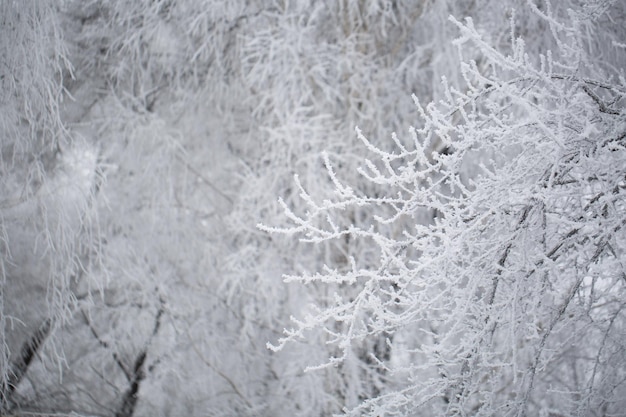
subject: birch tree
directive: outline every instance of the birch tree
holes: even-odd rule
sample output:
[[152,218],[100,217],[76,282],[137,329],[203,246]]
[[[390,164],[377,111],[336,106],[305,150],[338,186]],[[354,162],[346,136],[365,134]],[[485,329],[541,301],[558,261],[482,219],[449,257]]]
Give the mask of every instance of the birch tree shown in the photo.
[[[2,114],[0,120],[0,413],[9,410],[16,404],[18,386],[27,379],[30,368],[43,354],[45,344],[54,338],[55,330],[70,321],[78,302],[76,289],[100,287],[89,275],[92,263],[98,263],[97,231],[94,227],[94,201],[101,178],[97,170],[97,151],[67,129],[63,120],[64,83],[72,77],[73,68],[69,60],[69,52],[63,35],[57,6],[51,2],[27,2],[1,2],[0,7],[2,40],[0,46],[2,56],[0,105]],[[58,365],[63,359],[51,352],[50,360]]]

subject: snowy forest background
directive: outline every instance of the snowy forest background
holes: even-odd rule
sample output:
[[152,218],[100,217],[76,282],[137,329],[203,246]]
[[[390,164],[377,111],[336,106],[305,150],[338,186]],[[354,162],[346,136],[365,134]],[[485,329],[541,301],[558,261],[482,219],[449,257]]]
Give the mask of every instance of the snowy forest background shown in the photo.
[[336,414],[380,416],[626,416],[626,2],[619,0],[295,0],[0,0],[0,416],[324,416]]

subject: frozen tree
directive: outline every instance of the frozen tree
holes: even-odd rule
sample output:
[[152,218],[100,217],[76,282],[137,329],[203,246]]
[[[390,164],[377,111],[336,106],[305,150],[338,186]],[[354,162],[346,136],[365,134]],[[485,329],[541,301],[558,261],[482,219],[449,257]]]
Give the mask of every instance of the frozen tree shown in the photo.
[[[18,386],[25,380],[32,364],[42,355],[43,347],[57,329],[69,321],[78,303],[75,290],[80,286],[89,289],[92,285],[87,273],[98,258],[93,201],[98,192],[100,180],[96,167],[97,154],[91,147],[67,129],[63,121],[64,83],[73,76],[61,28],[57,5],[48,1],[4,2],[0,3],[0,18],[2,66],[0,70],[0,108],[0,293],[0,412],[10,410],[15,403]],[[62,362],[62,357],[53,351],[49,361],[57,365]]]
[[[345,177],[353,174],[365,150],[351,133],[356,124],[380,137],[386,128],[398,128],[412,119],[408,91],[419,91],[422,96],[429,97],[440,88],[432,76],[444,74],[460,83],[462,79],[460,71],[453,71],[459,55],[449,44],[454,27],[443,24],[450,13],[463,16],[476,10],[455,2],[384,2],[346,1],[337,2],[296,2],[281,10],[259,15],[267,29],[251,33],[243,39],[242,73],[251,91],[255,119],[260,127],[242,149],[236,148],[244,163],[243,189],[234,212],[229,218],[239,232],[239,240],[248,243],[230,257],[241,272],[239,279],[272,286],[275,293],[276,282],[269,277],[280,268],[299,271],[317,268],[321,264],[340,269],[349,268],[349,255],[358,252],[367,257],[368,247],[348,238],[323,242],[313,251],[288,239],[268,238],[249,228],[253,222],[276,223],[281,209],[268,196],[279,193],[290,206],[304,207],[290,178],[296,172],[308,191],[318,196],[328,196],[330,181],[319,173],[320,165],[317,155],[325,148]],[[309,374],[305,383],[290,385],[287,395],[301,399],[308,407],[299,412],[304,415],[332,413],[378,394],[385,383],[385,372],[372,366],[369,351],[377,348],[383,356],[389,353],[383,338],[365,342],[351,360],[319,373]],[[290,286],[290,300],[284,300],[285,311],[277,316],[299,312],[306,299],[315,304],[326,304],[333,291],[332,287],[311,285],[307,293]],[[319,349],[319,345],[301,345],[276,366],[289,369],[280,373],[290,374],[297,371],[302,357],[322,359],[334,350]],[[369,215],[355,206],[342,212],[342,221],[354,224],[367,223]],[[490,28],[494,25],[499,15],[494,13],[485,18]],[[441,143],[433,143],[432,148],[442,149]],[[247,304],[257,303],[258,299],[250,299]],[[343,293],[352,291],[344,286]]]
[[[238,381],[218,370],[196,366],[209,340],[205,331],[230,335],[219,340],[232,342],[237,327],[217,290],[210,288],[222,278],[212,265],[219,256],[219,221],[205,227],[206,220],[225,210],[231,198],[206,179],[207,172],[193,161],[181,137],[188,132],[175,123],[183,100],[196,112],[192,93],[206,78],[203,67],[222,75],[226,66],[208,66],[216,51],[194,57],[197,66],[187,64],[191,53],[176,47],[185,46],[196,52],[203,46],[216,46],[220,31],[212,32],[213,38],[204,37],[213,21],[224,26],[227,34],[231,10],[209,6],[199,18],[194,1],[182,6],[183,17],[168,15],[166,2],[27,2],[2,2],[2,84],[2,193],[0,225],[2,232],[1,339],[1,412],[48,412],[127,416],[141,412],[152,415],[180,403],[174,414],[190,414],[188,408],[226,387],[236,392]],[[212,405],[227,414],[238,401],[226,394],[226,401]],[[197,387],[195,391],[176,388],[182,379]],[[200,387],[198,375],[214,386]],[[168,396],[157,395],[163,386],[170,387]],[[225,40],[218,58],[228,51]],[[142,401],[150,387],[155,394]],[[202,133],[192,138],[202,142]],[[197,180],[207,189],[195,186]]]
[[441,99],[424,106],[414,97],[421,123],[404,138],[394,135],[390,145],[368,140],[360,130],[356,133],[373,156],[359,171],[362,179],[345,183],[335,171],[337,161],[329,151],[323,158],[335,195],[326,198],[297,179],[295,186],[305,206],[282,202],[289,224],[282,227],[261,226],[269,232],[300,236],[303,241],[328,247],[343,241],[349,249],[345,266],[328,265],[316,272],[287,276],[287,280],[329,288],[329,296],[297,321],[273,349],[280,350],[301,339],[314,339],[336,348],[326,360],[312,368],[346,367],[366,346],[371,368],[380,370],[383,379],[379,394],[343,410],[350,415],[490,415],[513,416],[618,415],[624,408],[626,365],[624,338],[625,241],[626,135],[623,27],[618,23],[624,15],[623,3],[607,1],[553,9],[549,2],[541,7],[529,2],[523,13],[532,12],[549,31],[551,49],[530,50],[516,32],[519,17],[510,16],[509,44],[493,46],[469,18],[462,22],[452,19],[462,35],[455,42],[461,55],[467,50],[480,52],[480,59],[466,61],[460,66],[465,88],[455,88],[444,81]]
[[[63,128],[82,139],[87,149],[98,149],[97,169],[102,179],[91,206],[97,214],[99,262],[85,274],[105,288],[92,295],[87,285],[75,285],[70,293],[76,302],[68,309],[67,320],[52,329],[53,338],[41,338],[41,348],[21,380],[11,385],[14,394],[8,409],[23,412],[51,412],[117,416],[146,415],[188,415],[210,407],[216,414],[237,414],[237,409],[252,407],[240,380],[245,378],[229,369],[249,347],[245,343],[230,352],[218,343],[236,346],[239,327],[218,288],[224,274],[215,267],[226,245],[218,237],[225,234],[219,220],[233,199],[212,183],[219,178],[206,166],[224,155],[225,142],[200,155],[193,148],[216,138],[194,130],[207,128],[194,120],[200,112],[198,105],[223,84],[205,81],[210,77],[220,79],[230,66],[209,64],[212,59],[226,59],[231,26],[242,10],[240,6],[230,8],[223,4],[187,2],[170,9],[165,2],[118,2],[66,2],[62,11],[50,7],[45,19],[62,19],[68,40],[68,54],[74,66],[74,78],[62,84],[71,96],[63,110]],[[14,240],[10,242],[14,260],[29,249],[16,246]],[[28,307],[28,294],[13,297]],[[205,47],[223,48],[195,55]],[[52,194],[68,204],[67,194]],[[34,321],[19,317],[30,327]],[[223,362],[215,360],[221,350]],[[77,154],[77,161],[90,160]],[[50,285],[56,291],[65,287]],[[217,42],[224,33],[224,43]]]

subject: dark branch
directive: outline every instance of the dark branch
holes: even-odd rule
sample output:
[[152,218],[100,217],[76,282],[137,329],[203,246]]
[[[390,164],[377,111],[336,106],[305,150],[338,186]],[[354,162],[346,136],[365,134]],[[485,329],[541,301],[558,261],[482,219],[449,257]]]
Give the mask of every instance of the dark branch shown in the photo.
[[[90,330],[92,334],[103,348],[109,349],[110,345],[105,341],[100,338],[85,312],[81,311],[84,319]],[[122,371],[129,382],[131,381],[131,377],[130,373],[119,357],[118,353],[113,351],[112,355],[114,360],[118,366]]]
[[125,391],[119,411],[115,413],[115,417],[132,417],[134,413],[138,399],[138,394],[141,382],[145,379],[146,375],[144,369],[147,357],[147,351],[153,339],[158,333],[161,324],[161,320],[165,310],[164,305],[165,303],[162,297],[159,297],[160,306],[155,317],[155,322],[153,330],[148,341],[143,349],[139,353],[135,359],[132,370],[133,372],[129,380],[130,384],[129,388]]
[[10,408],[11,400],[14,393],[26,374],[33,360],[43,345],[45,340],[51,332],[53,322],[51,318],[47,318],[38,328],[30,338],[22,344],[19,357],[12,363],[11,368],[8,373],[8,379],[5,385],[0,386],[0,410],[2,410]]
[[24,342],[21,348],[20,355],[13,364],[8,380],[8,393],[10,394],[14,392],[27,372],[30,365],[33,359],[43,344],[44,341],[49,334],[52,326],[52,318],[47,318],[38,328],[28,341]]
[[619,115],[620,113],[619,111],[612,109],[609,108],[588,86],[584,85],[582,88],[584,92],[588,94],[599,107],[600,112],[601,112],[614,115]]

